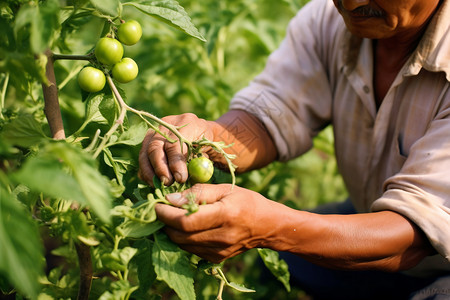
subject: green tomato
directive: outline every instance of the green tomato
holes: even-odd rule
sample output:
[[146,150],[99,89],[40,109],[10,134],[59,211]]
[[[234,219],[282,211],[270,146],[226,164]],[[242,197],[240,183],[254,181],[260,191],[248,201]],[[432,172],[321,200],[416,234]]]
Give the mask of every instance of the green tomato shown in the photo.
[[83,68],[80,72],[78,76],[78,83],[81,89],[82,89],[88,92],[97,92],[103,89],[104,85],[105,87],[106,79],[104,73],[100,70],[93,67],[88,66],[88,67]]
[[138,67],[134,60],[130,58],[125,57],[121,61],[114,65],[113,69],[112,70],[112,74],[114,79],[121,83],[126,83],[131,81],[137,77],[138,73]]
[[204,183],[210,180],[214,172],[214,167],[212,161],[207,158],[202,156],[192,159],[188,164],[188,171],[190,178],[191,182],[196,183]]
[[117,32],[117,34],[119,41],[126,45],[133,45],[137,43],[140,39],[142,35],[142,29],[140,25],[137,21],[133,20],[130,20],[126,22],[122,24],[121,24]]
[[99,40],[96,45],[95,50],[95,55],[98,61],[106,65],[114,65],[122,59],[124,50],[122,44],[117,40],[112,38],[104,37]]

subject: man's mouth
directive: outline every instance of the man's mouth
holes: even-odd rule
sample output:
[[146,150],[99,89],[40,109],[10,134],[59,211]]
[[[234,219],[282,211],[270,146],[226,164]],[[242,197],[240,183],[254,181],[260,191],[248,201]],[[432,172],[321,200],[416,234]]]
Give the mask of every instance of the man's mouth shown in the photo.
[[342,0],[338,0],[338,5],[340,12],[344,12],[350,16],[350,17],[358,19],[371,18],[380,18],[384,16],[384,12],[380,10],[376,9],[373,8],[368,5],[358,7],[355,9],[351,11],[346,10],[342,4]]

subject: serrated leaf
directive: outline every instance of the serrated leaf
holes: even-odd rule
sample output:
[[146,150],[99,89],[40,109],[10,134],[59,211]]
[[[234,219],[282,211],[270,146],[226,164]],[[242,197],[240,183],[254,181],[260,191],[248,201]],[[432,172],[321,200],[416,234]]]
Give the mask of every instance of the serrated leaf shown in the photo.
[[123,132],[113,144],[115,145],[120,144],[126,145],[135,146],[140,144],[144,138],[147,132],[148,128],[145,123],[142,122],[131,126],[130,127],[127,131]]
[[18,181],[26,185],[32,189],[53,197],[76,201],[83,205],[88,206],[103,222],[109,222],[110,218],[110,209],[112,201],[108,181],[98,172],[95,160],[80,149],[68,144],[63,141],[48,143],[36,156],[26,161],[24,165],[13,177]]
[[114,100],[110,97],[103,93],[90,93],[86,101],[86,114],[85,119],[86,119],[85,123],[95,122],[101,124],[111,124],[114,118],[115,114],[115,109]]
[[133,6],[144,13],[151,16],[155,17],[176,28],[186,33],[191,36],[196,38],[202,41],[206,41],[205,39],[198,30],[192,22],[190,18],[182,6],[180,6],[178,2],[173,0],[162,0],[158,1],[144,0],[139,1],[122,3],[124,6],[127,5]]
[[188,254],[183,251],[164,234],[159,232],[154,235],[155,239],[152,251],[152,258],[155,271],[159,280],[162,280],[177,293],[178,297],[183,300],[191,300],[196,298],[194,287],[194,271],[189,262]]
[[21,204],[16,200],[0,185],[0,273],[4,274],[13,285],[21,292],[26,295],[31,299],[35,299],[40,289],[37,278],[44,276],[44,261],[43,250],[37,226],[31,219],[31,214],[26,212]]
[[137,299],[147,299],[148,295],[147,291],[151,288],[156,279],[156,274],[153,267],[152,260],[152,252],[153,242],[147,239],[143,239],[138,241],[133,245],[138,248],[138,253],[134,257],[132,261],[137,267],[137,273],[139,281],[139,288],[137,292],[141,297]]
[[1,138],[10,144],[22,147],[28,148],[43,141],[44,140],[48,139],[44,133],[40,125],[33,117],[28,115],[24,115],[19,117],[15,119],[10,123],[6,124],[3,128],[0,134]]
[[283,260],[279,258],[279,254],[275,251],[270,249],[263,248],[257,248],[258,252],[263,261],[266,266],[271,272],[285,287],[288,292],[291,290],[289,281],[290,279],[290,275],[287,263]]

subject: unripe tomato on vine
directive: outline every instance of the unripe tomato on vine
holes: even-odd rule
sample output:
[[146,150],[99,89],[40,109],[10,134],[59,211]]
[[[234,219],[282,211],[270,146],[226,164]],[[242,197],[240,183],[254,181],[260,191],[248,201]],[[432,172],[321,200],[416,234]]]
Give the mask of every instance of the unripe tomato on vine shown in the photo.
[[117,32],[117,36],[120,42],[121,42],[126,45],[133,45],[137,43],[140,39],[142,35],[142,30],[141,26],[137,21],[133,20],[130,20],[120,25]]
[[108,37],[104,37],[99,40],[96,45],[94,52],[97,59],[100,63],[107,65],[114,65],[122,59],[124,50],[122,44],[118,40]]
[[136,63],[133,59],[126,57],[119,62],[115,64],[112,70],[112,75],[114,79],[121,83],[126,83],[131,81],[137,77],[138,73],[138,67]]
[[104,73],[100,70],[96,68],[88,66],[84,68],[83,68],[78,75],[78,83],[81,89],[85,91],[93,93],[101,90],[105,87],[106,79]]
[[190,177],[190,181],[193,183],[204,183],[208,182],[211,178],[214,172],[214,167],[212,161],[207,158],[203,156],[198,157],[194,158],[188,163],[188,172]]

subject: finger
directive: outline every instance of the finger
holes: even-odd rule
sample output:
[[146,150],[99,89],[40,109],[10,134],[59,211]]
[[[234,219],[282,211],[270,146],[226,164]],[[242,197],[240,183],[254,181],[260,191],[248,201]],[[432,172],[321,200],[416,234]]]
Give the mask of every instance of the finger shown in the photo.
[[155,174],[152,167],[147,153],[147,149],[149,145],[150,141],[154,135],[154,132],[149,131],[145,137],[142,143],[142,145],[139,154],[139,166],[138,177],[142,180],[146,182],[151,186],[153,186],[153,178]]
[[216,202],[222,199],[228,195],[232,190],[232,185],[226,184],[213,184],[197,184],[192,187],[180,193],[175,193],[167,195],[166,199],[174,205],[180,207],[183,205],[188,203],[190,199],[194,199],[195,202],[201,204],[211,204]]
[[149,143],[147,148],[147,152],[148,158],[155,174],[165,185],[169,185],[173,183],[173,177],[169,169],[168,164],[167,158],[164,149],[164,145],[167,141],[162,137],[156,134]]
[[186,182],[188,178],[188,173],[186,161],[187,146],[183,145],[182,150],[179,141],[174,143],[165,143],[165,151],[167,158],[169,168],[175,180],[180,183]]
[[214,228],[207,230],[192,232],[186,232],[175,229],[175,228],[166,226],[164,230],[170,237],[172,241],[180,245],[200,245],[204,247],[225,248],[239,243],[243,240],[241,237],[221,227]]
[[215,247],[206,247],[195,245],[179,245],[181,249],[182,249],[190,253],[196,254],[196,255],[213,263],[219,263],[227,259],[237,255],[243,252],[243,249],[237,246],[233,246],[229,248]]
[[186,210],[168,205],[162,204],[157,204],[155,208],[158,218],[161,221],[170,227],[180,231],[189,232],[193,232],[211,229],[219,227],[223,224],[223,203],[217,202],[213,204],[200,206],[198,211],[190,215],[186,215]]

